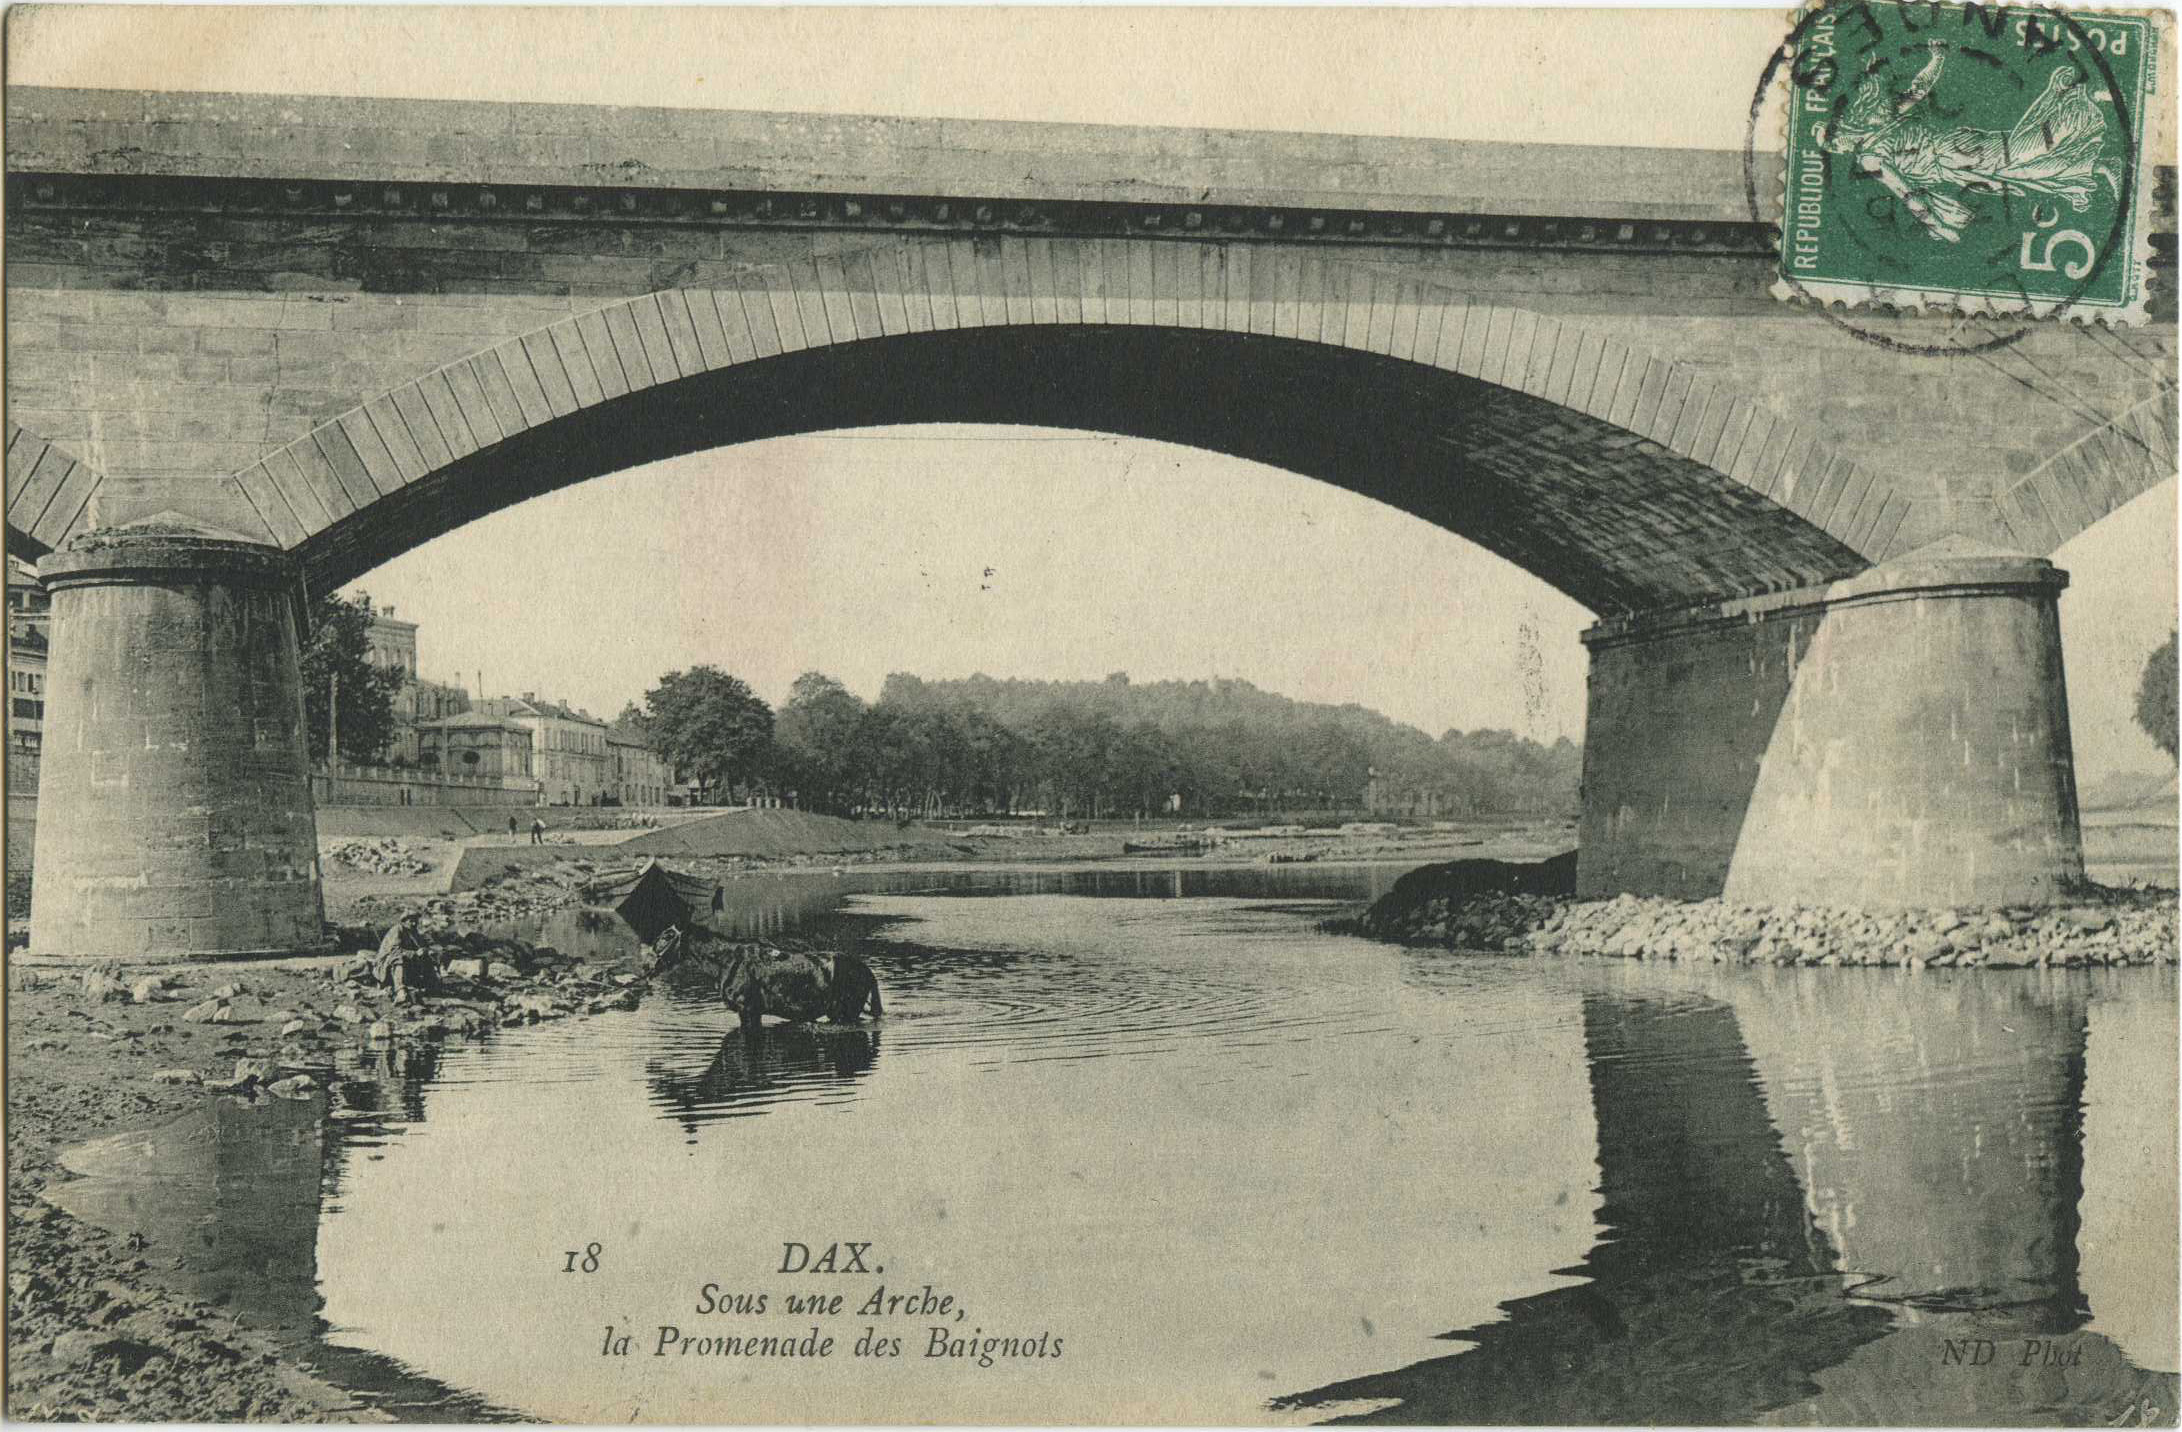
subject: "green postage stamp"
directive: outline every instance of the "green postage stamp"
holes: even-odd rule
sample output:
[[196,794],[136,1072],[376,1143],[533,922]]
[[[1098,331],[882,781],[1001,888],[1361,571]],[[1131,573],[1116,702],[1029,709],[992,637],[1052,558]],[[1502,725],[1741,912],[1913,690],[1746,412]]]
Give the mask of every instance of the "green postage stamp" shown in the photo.
[[1865,0],[1819,7],[1801,16],[1786,53],[1791,91],[1785,168],[1779,294],[1786,299],[2142,322],[2147,298],[2150,164],[2141,160],[2156,87],[2159,27],[2154,15]]

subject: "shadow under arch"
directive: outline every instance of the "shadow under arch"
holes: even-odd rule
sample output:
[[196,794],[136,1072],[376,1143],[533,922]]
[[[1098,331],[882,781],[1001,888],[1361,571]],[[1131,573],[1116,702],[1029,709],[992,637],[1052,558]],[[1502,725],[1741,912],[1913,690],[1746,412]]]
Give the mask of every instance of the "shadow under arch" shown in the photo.
[[1035,425],[1106,432],[1198,447],[1283,468],[1380,500],[1479,543],[1604,615],[1834,581],[1884,557],[1901,533],[1909,502],[1858,476],[1873,498],[1836,513],[1816,501],[1847,464],[1828,445],[1693,367],[1525,310],[1471,303],[1460,294],[1362,265],[1309,261],[1292,271],[1238,243],[1010,239],[912,244],[750,273],[738,289],[667,289],[589,311],[463,359],[350,410],[233,477],[278,543],[301,556],[312,588],[326,590],[480,515],[597,475],[734,443],[841,428],[938,422]]

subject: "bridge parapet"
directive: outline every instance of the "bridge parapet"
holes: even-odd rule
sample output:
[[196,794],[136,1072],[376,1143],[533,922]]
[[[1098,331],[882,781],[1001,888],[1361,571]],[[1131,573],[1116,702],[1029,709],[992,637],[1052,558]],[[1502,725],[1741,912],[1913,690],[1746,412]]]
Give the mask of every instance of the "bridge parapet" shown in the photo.
[[483,102],[87,90],[18,86],[6,93],[8,168],[15,173],[346,181],[379,184],[767,191],[1049,201],[1748,222],[1740,155],[1730,151],[1571,146],[1200,129]]

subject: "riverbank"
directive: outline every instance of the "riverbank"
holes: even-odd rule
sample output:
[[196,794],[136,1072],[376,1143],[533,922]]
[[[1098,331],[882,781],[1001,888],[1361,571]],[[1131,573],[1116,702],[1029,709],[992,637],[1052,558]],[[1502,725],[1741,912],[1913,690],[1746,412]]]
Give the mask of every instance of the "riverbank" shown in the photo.
[[[653,857],[675,872],[726,883],[745,877],[815,872],[941,870],[1107,864],[1164,869],[1236,869],[1265,864],[1360,864],[1406,866],[1483,848],[1516,859],[1540,858],[1565,845],[1569,830],[1551,825],[1479,826],[1457,831],[1415,830],[1363,837],[1335,832],[1231,841],[1174,853],[1125,851],[1125,838],[1147,834],[1127,824],[1105,833],[1051,833],[995,837],[759,809],[608,842],[530,844],[494,836],[449,843],[402,837],[324,842],[324,895],[328,919],[384,926],[406,910],[453,920],[464,927],[516,925],[577,903],[584,883]],[[385,860],[351,858],[356,846]],[[1170,835],[1170,826],[1160,826],[1151,837]]]
[[1550,955],[1778,966],[1894,966],[1915,969],[2174,965],[2177,960],[2177,898],[2175,890],[2085,885],[2074,900],[2059,906],[1885,911],[1809,906],[1759,906],[1624,895],[1605,900],[1578,901],[1573,895],[1573,861],[1543,877],[1523,873],[1548,867],[1486,861],[1461,861],[1414,871],[1362,913],[1328,922],[1329,929],[1385,940],[1491,954]]
[[338,1067],[455,1041],[490,1039],[503,1026],[634,1009],[640,994],[635,975],[577,964],[508,942],[449,935],[464,947],[440,991],[399,1002],[360,975],[356,952],[376,940],[369,931],[345,930],[342,954],[308,959],[157,969],[23,965],[13,969],[8,1004],[7,1210],[9,1249],[7,1411],[13,1418],[118,1421],[391,1421],[431,1412],[444,1392],[388,1369],[356,1386],[337,1385],[309,1370],[296,1357],[297,1329],[260,1324],[225,1302],[187,1231],[162,1227],[156,1206],[103,1226],[66,1212],[47,1192],[70,1178],[72,1153],[99,1136],[176,1127],[196,1117],[281,1118],[283,1106],[312,1105],[322,1113]]

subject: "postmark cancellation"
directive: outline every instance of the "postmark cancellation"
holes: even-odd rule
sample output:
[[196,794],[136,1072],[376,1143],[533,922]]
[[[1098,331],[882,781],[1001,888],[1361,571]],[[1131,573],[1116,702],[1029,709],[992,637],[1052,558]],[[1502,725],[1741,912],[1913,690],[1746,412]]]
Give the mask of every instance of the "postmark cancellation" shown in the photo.
[[2157,14],[1864,0],[1804,10],[1780,55],[1789,92],[1778,296],[1793,301],[2124,323],[2144,322],[2150,276],[2150,163],[2146,158],[2165,17]]

